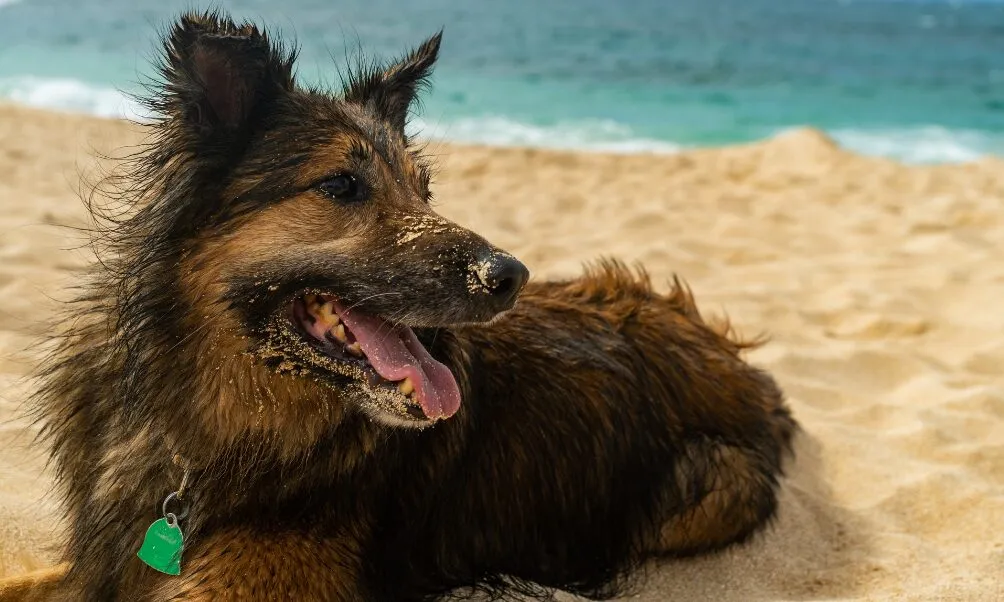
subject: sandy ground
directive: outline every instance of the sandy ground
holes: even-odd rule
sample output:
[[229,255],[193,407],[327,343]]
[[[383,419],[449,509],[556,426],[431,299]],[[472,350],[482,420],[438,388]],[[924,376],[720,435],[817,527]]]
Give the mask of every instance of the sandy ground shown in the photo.
[[[439,210],[520,256],[538,278],[576,275],[582,262],[604,253],[643,262],[660,283],[676,272],[689,281],[704,312],[728,312],[743,334],[769,333],[773,341],[749,358],[776,374],[805,430],[783,491],[780,519],[771,531],[750,545],[715,557],[657,566],[635,600],[1004,600],[1004,161],[990,160],[961,166],[911,167],[849,154],[815,132],[801,130],[755,145],[664,156],[624,156],[432,145],[442,167],[437,192]],[[55,224],[81,224],[82,210],[76,191],[94,150],[110,150],[139,140],[135,125],[4,106],[0,108],[0,577],[51,564],[60,517],[39,452],[30,447],[33,430],[16,412],[31,386],[24,377],[38,359],[34,334],[53,301],[67,298],[68,269],[84,261],[80,235]]]

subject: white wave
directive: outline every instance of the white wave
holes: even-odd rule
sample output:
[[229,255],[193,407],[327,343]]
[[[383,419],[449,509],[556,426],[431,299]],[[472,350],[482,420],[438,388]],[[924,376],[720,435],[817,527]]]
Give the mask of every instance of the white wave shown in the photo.
[[0,8],[18,3],[21,0],[0,0]]
[[841,146],[861,154],[886,157],[913,164],[958,163],[976,160],[986,155],[1004,153],[1004,137],[973,130],[950,129],[939,126],[925,126],[913,128],[861,130],[857,129],[839,129],[828,132]]
[[139,105],[122,93],[114,89],[95,86],[77,80],[66,78],[41,78],[33,76],[0,79],[0,96],[22,104],[43,108],[92,114],[103,117],[122,117],[136,120],[143,119],[143,111]]
[[[630,153],[673,153],[696,144],[685,145],[641,136],[623,124],[607,120],[586,120],[560,123],[550,126],[537,126],[498,116],[464,118],[436,123],[416,120],[414,132],[425,138],[503,146],[526,146],[578,150]],[[826,132],[843,147],[860,154],[885,157],[911,164],[958,163],[976,160],[987,154],[1004,155],[1004,137],[973,130],[955,130],[935,125],[914,128],[860,129],[837,129]]]
[[419,119],[413,120],[409,127],[412,134],[418,134],[421,138],[502,146],[527,146],[560,149],[585,150],[625,153],[677,153],[682,147],[675,143],[638,136],[627,126],[610,120],[587,120],[562,122],[549,126],[539,126],[516,121],[506,117],[494,116],[470,117],[435,123]]

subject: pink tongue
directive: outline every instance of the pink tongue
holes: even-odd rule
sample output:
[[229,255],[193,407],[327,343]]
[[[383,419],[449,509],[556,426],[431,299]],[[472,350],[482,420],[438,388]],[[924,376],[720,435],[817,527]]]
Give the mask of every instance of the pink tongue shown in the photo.
[[459,388],[453,375],[447,367],[433,358],[419,341],[410,327],[394,326],[380,318],[352,311],[333,301],[335,313],[341,318],[352,333],[373,367],[380,376],[390,381],[400,381],[409,376],[416,389],[415,395],[426,416],[431,419],[451,417],[459,408],[461,403]]

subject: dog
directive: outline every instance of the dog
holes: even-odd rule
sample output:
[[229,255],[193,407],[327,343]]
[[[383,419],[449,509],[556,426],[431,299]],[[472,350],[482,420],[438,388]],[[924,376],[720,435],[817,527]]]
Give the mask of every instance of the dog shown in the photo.
[[295,53],[257,26],[213,11],[183,14],[165,33],[159,78],[148,95],[150,139],[115,183],[119,210],[93,202],[98,260],[68,312],[67,329],[42,368],[34,403],[67,515],[66,567],[49,600],[242,600],[421,601],[461,595],[550,597],[556,589],[600,599],[624,591],[645,561],[707,553],[745,541],[769,523],[776,512],[779,482],[796,425],[772,376],[742,360],[744,344],[722,323],[702,320],[689,288],[677,278],[665,294],[656,293],[644,271],[601,258],[575,280],[537,283],[516,257],[431,210],[431,166],[405,128],[409,112],[437,60],[441,32],[391,64],[355,68],[338,93],[300,86],[294,76]]

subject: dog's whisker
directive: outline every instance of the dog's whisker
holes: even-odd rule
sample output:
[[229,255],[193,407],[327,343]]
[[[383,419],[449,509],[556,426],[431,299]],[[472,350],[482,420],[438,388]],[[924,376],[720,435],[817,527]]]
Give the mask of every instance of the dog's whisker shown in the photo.
[[[165,355],[170,353],[196,335],[206,330],[215,324],[208,316],[205,322],[190,332],[165,351]],[[213,318],[218,319],[226,313],[220,310]]]
[[356,302],[351,305],[347,307],[347,310],[351,310],[373,299],[386,296],[399,296],[403,297],[405,295],[403,293],[396,291],[389,291],[385,292],[372,294],[356,301]]

